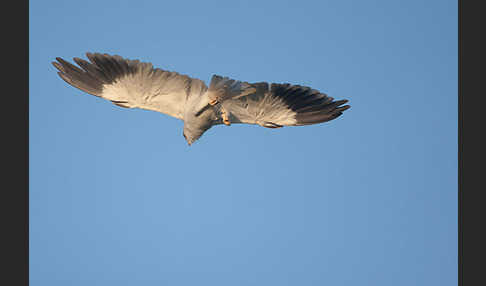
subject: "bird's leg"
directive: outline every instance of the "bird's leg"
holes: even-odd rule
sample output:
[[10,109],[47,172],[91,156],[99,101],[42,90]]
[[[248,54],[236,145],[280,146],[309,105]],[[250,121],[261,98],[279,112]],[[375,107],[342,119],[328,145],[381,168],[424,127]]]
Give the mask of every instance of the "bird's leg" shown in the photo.
[[229,119],[228,114],[225,109],[221,108],[221,113],[223,121],[224,124],[228,126],[230,126],[231,123],[230,123]]
[[213,98],[209,97],[208,100],[210,101],[201,101],[202,104],[204,104],[204,106],[199,105],[199,107],[195,110],[198,110],[195,114],[196,117],[200,115],[203,112],[209,108],[213,107],[219,103],[218,99],[217,98]]

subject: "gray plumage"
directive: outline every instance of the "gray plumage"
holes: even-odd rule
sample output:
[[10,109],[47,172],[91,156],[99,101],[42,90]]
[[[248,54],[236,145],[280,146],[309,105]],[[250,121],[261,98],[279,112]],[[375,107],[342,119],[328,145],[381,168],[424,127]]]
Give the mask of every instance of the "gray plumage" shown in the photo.
[[268,83],[264,82],[254,83],[244,82],[213,74],[209,87],[201,80],[177,73],[155,68],[149,63],[125,59],[116,55],[86,53],[89,61],[78,58],[73,59],[80,66],[78,67],[58,57],[53,64],[59,71],[59,76],[69,84],[89,94],[107,99],[120,107],[129,108],[138,108],[156,111],[184,120],[184,136],[189,145],[201,137],[204,132],[215,125],[237,123],[255,124],[269,128],[277,128],[285,126],[297,126],[315,124],[332,120],[340,116],[344,110],[349,109],[349,105],[343,105],[347,100],[334,101],[332,97],[311,88],[299,85]]

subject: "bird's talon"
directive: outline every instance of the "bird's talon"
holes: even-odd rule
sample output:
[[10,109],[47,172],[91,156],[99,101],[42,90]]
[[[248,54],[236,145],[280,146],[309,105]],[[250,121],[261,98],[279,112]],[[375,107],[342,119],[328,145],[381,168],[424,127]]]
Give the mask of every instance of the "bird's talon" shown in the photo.
[[223,108],[221,114],[223,121],[223,123],[228,126],[231,124],[229,119],[228,114]]

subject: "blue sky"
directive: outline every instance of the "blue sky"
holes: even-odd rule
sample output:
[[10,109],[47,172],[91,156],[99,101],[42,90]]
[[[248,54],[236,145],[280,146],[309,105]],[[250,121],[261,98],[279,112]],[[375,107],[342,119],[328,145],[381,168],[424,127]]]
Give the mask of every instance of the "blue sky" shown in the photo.
[[[457,285],[457,1],[152,1],[52,1],[30,1],[30,282],[32,286],[49,285],[213,285]],[[189,148],[182,135],[182,121],[156,112],[124,109],[73,88],[60,79],[51,63],[55,57],[85,57],[85,52],[103,52],[151,62],[156,66],[209,81],[213,72],[245,81],[287,82],[310,86],[338,99],[348,99],[351,108],[334,121],[318,125],[272,129],[249,125],[216,126]]]

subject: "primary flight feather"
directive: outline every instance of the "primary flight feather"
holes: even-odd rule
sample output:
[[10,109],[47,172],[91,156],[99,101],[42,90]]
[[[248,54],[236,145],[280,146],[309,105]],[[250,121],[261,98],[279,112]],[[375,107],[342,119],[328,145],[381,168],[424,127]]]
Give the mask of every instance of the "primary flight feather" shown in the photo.
[[80,66],[78,67],[58,57],[53,64],[59,71],[59,76],[69,84],[87,93],[109,100],[119,106],[127,108],[139,108],[156,111],[184,120],[183,134],[189,145],[201,137],[204,132],[215,125],[237,123],[255,124],[269,128],[277,128],[285,126],[297,126],[321,123],[335,119],[351,106],[345,104],[347,100],[335,100],[323,93],[305,86],[262,82],[252,83],[240,81],[217,75],[212,76],[209,87],[201,80],[177,73],[155,68],[149,63],[126,59],[116,55],[93,53],[87,53],[88,61],[78,58],[73,59]]

